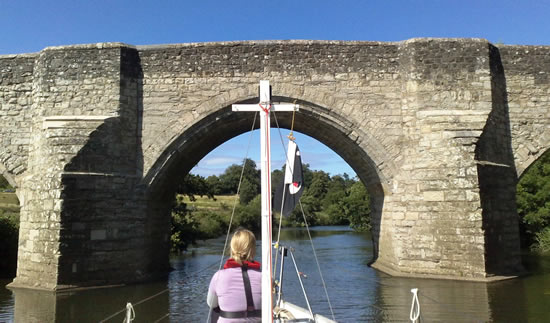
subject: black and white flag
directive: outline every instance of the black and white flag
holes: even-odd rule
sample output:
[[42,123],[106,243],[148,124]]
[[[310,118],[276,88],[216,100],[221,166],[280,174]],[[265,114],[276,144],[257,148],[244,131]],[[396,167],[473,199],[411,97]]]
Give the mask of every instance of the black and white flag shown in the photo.
[[279,186],[274,196],[273,208],[277,213],[282,211],[282,216],[289,216],[299,202],[299,200],[303,192],[303,175],[301,158],[299,149],[294,141],[289,141],[287,156],[287,161],[285,169],[284,179]]

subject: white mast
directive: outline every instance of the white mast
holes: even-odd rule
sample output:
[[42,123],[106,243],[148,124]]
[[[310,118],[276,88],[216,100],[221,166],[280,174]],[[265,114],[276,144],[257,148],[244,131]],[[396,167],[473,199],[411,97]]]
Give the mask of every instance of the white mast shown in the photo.
[[273,310],[272,279],[272,232],[271,228],[272,220],[271,191],[271,174],[270,141],[270,111],[293,111],[298,110],[298,105],[292,104],[271,104],[271,99],[269,81],[265,80],[260,80],[260,100],[259,104],[235,104],[231,106],[233,111],[260,111],[261,155],[261,217],[262,265],[262,323],[268,323],[273,321],[272,308]]

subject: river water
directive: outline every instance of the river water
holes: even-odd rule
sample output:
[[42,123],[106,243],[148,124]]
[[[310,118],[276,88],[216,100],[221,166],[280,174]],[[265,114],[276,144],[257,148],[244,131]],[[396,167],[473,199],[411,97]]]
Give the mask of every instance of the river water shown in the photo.
[[[312,307],[315,312],[334,318],[340,322],[408,322],[412,298],[411,288],[418,288],[422,322],[550,322],[550,256],[525,255],[524,263],[532,274],[521,278],[487,284],[472,282],[391,277],[367,266],[372,257],[372,243],[369,235],[365,233],[356,233],[344,227],[317,227],[310,230],[330,300],[330,307],[325,294],[307,233],[304,229],[288,229],[283,232],[281,238],[282,243],[295,248],[294,254],[300,271],[307,275],[304,284]],[[26,290],[11,291],[0,287],[0,322],[97,322],[109,318],[106,322],[121,322],[124,317],[123,310],[128,302],[133,303],[136,317],[135,322],[206,322],[208,315],[205,299],[210,278],[219,266],[224,240],[220,238],[206,241],[182,255],[172,257],[171,262],[174,269],[170,274],[167,281],[155,283],[113,288],[95,289],[63,294]],[[292,263],[288,256],[285,267],[284,290],[286,300],[302,306],[306,306]],[[3,287],[9,281],[0,281]]]

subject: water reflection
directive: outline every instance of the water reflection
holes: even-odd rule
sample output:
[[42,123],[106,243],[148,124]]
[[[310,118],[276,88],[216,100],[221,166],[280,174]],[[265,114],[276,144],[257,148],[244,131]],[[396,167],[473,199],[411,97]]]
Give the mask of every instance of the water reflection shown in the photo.
[[12,281],[9,280],[0,279],[0,322],[11,322],[15,319],[13,318],[14,308],[14,302],[11,291],[3,287]]
[[419,288],[418,296],[421,307],[421,320],[428,322],[486,322],[491,321],[491,313],[488,303],[487,283],[480,283],[424,279],[414,279],[390,277],[386,276],[380,278],[379,298],[378,305],[384,309],[380,321],[408,321],[409,317],[412,298],[411,288]]
[[548,322],[548,310],[550,307],[550,255],[527,254],[523,256],[524,267],[531,273],[529,275],[521,278],[498,282],[488,285],[490,306],[492,310],[494,321],[513,321]]
[[[17,289],[13,290],[15,301],[14,318],[16,322],[99,322],[111,316],[110,322],[120,322],[124,318],[126,302],[133,302],[136,316],[143,322],[154,322],[165,315],[166,319],[169,312],[168,299],[168,292],[166,284],[147,284],[141,285],[112,288],[107,288],[88,290],[70,293],[57,293],[24,289]],[[138,302],[148,298],[146,306],[139,306]],[[121,313],[113,316],[117,312]]]
[[[340,322],[408,322],[412,298],[411,289],[418,287],[422,322],[537,322],[547,320],[547,312],[550,307],[550,256],[527,258],[526,266],[534,274],[522,278],[488,284],[472,282],[392,277],[368,267],[373,251],[370,236],[339,227],[312,228],[311,234],[331,303],[327,301],[307,232],[303,229],[287,229],[281,235],[282,243],[293,248],[299,270],[307,275],[304,284],[313,310],[328,317],[334,316]],[[224,244],[224,237],[203,242],[185,254],[172,257],[171,262],[174,269],[166,282],[123,287],[82,291],[66,294],[56,294],[31,290],[15,290],[13,294],[5,289],[0,290],[0,321],[33,322],[98,322],[125,308],[126,302],[133,302],[136,313],[136,322],[205,322],[208,314],[205,298],[210,279],[220,264],[220,254]],[[291,260],[287,257],[283,290],[286,300],[302,306],[306,306]],[[107,322],[121,322],[124,316],[122,312]]]

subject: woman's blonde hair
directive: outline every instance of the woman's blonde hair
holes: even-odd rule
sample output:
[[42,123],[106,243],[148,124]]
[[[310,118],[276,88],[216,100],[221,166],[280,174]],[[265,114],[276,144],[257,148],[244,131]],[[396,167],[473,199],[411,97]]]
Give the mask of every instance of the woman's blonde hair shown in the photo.
[[256,246],[256,239],[254,235],[251,231],[244,229],[238,229],[234,234],[231,240],[230,246],[231,250],[231,257],[238,263],[242,265],[243,261],[252,261],[255,256]]

